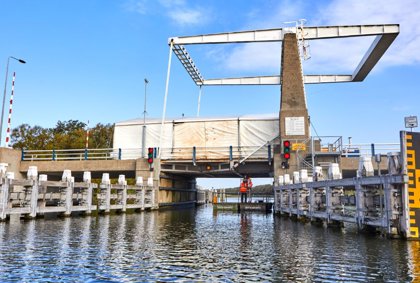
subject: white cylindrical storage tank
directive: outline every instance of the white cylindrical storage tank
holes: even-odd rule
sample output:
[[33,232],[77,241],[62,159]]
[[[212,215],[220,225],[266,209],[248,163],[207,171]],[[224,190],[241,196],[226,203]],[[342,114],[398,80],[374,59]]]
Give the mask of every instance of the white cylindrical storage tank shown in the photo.
[[280,186],[284,185],[284,176],[278,176],[278,182]]
[[38,174],[37,167],[38,166],[29,166],[28,169],[27,174],[27,178],[30,179],[37,179]]
[[331,179],[341,179],[341,175],[338,163],[331,163],[329,164],[328,173],[328,178]]
[[150,177],[148,179],[147,185],[151,187],[153,187],[153,179],[154,178]]
[[40,174],[39,177],[39,181],[47,181],[48,180],[48,176],[45,174]]
[[293,174],[293,183],[295,184],[300,183],[300,176],[298,171],[294,171]]
[[290,175],[289,174],[285,174],[284,177],[284,184],[286,185],[290,184],[291,180],[290,179]]
[[136,185],[139,186],[143,186],[143,177],[137,177],[136,180]]
[[125,181],[125,175],[119,175],[118,182],[119,185],[124,185]]
[[306,169],[302,169],[299,171],[300,177],[300,182],[302,182],[303,183],[308,182],[308,176],[307,171]]
[[371,157],[363,156],[359,158],[359,165],[357,173],[357,177],[373,176],[374,175],[374,171],[372,163]]
[[91,181],[91,172],[89,171],[85,171],[83,174],[83,182],[90,183]]
[[103,173],[102,178],[102,184],[110,184],[110,182],[109,173]]
[[64,182],[71,181],[71,170],[67,169],[66,168],[63,172],[62,177],[62,181]]
[[320,166],[315,166],[313,173],[313,180],[316,181],[324,180],[322,167]]

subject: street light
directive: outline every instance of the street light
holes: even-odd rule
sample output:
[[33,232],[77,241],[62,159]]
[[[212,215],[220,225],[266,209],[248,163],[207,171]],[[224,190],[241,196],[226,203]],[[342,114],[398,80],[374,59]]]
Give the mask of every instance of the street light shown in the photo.
[[0,122],[0,146],[2,142],[3,125],[4,111],[6,95],[7,82],[8,76],[8,71],[10,59],[13,59],[23,64],[27,63],[24,60],[16,58],[12,56],[9,56],[7,62],[5,79],[4,90],[2,105],[1,119]]
[[147,92],[146,94],[147,89],[147,85],[149,82],[146,77],[144,80],[145,85],[144,96],[144,103],[143,122],[142,139],[142,157],[145,157],[145,152],[146,134],[146,102]]

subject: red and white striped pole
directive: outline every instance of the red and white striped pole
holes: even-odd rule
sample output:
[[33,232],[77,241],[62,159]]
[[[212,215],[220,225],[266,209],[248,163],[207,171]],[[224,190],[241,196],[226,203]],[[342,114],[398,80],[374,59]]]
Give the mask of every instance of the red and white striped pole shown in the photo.
[[11,94],[9,111],[8,118],[8,126],[6,134],[6,147],[7,147],[11,146],[9,145],[11,130],[11,122],[12,110],[14,94],[15,76],[16,78],[15,71],[13,74],[12,87]]

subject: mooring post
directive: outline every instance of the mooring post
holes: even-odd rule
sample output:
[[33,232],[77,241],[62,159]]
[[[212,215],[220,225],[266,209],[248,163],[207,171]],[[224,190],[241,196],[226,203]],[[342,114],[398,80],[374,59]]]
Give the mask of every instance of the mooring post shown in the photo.
[[70,180],[67,181],[66,193],[65,206],[65,210],[66,208],[64,215],[66,216],[70,216],[72,211],[73,201],[74,182],[74,177],[71,177]]
[[363,212],[364,200],[362,188],[359,178],[357,178],[355,179],[356,203],[356,222],[359,229],[360,229],[364,226],[362,225],[363,223],[364,217]]
[[278,194],[278,204],[277,204],[278,206],[277,213],[282,213],[282,211],[283,193],[282,185],[280,185],[279,188],[279,190],[277,194]]
[[292,190],[289,184],[288,193],[288,201],[289,217],[293,216],[292,215],[292,203],[293,199],[292,194]]
[[122,207],[123,205],[122,211],[125,212],[126,212],[127,204],[127,185],[126,181],[123,185],[122,198]]
[[141,209],[144,210],[145,208],[145,193],[146,195],[145,189],[146,191],[145,186],[142,185],[141,188],[140,201],[141,205]]
[[314,206],[314,189],[315,188],[311,187],[309,189],[309,215],[311,220],[313,220]]
[[303,188],[304,184],[303,183],[301,188],[299,183],[299,188],[296,188],[296,214],[298,219],[300,218],[301,214],[301,192],[303,192]]
[[385,221],[384,225],[387,229],[387,235],[390,236],[392,235],[391,222],[393,218],[392,200],[391,193],[391,187],[389,183],[389,180],[386,178],[381,177],[381,179],[383,178],[383,191],[384,201],[383,206],[384,204],[385,213],[382,220]]
[[33,178],[32,183],[33,181],[32,186],[30,206],[30,212],[29,216],[32,218],[35,218],[37,214],[37,208],[39,191],[38,182],[35,178],[34,180]]
[[92,210],[92,205],[93,189],[93,184],[89,182],[88,184],[86,200],[87,209],[86,213],[89,214],[91,214]]
[[331,201],[332,195],[331,188],[332,187],[329,186],[325,187],[326,199],[326,219],[328,224],[330,221],[331,212],[332,200]]
[[5,178],[2,178],[1,181],[2,183],[0,189],[1,189],[0,200],[0,220],[2,221],[6,219],[7,217],[7,212],[9,197],[9,179]]
[[151,203],[152,208],[156,208],[156,204],[155,206],[156,202],[155,199],[156,195],[155,193],[155,189],[156,188],[152,187]]
[[105,213],[109,213],[110,212],[111,198],[111,184],[109,183],[107,184],[105,184],[106,191],[105,202]]

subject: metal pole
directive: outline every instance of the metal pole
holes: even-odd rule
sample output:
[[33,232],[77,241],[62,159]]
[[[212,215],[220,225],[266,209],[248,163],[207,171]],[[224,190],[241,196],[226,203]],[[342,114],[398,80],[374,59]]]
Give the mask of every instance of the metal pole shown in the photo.
[[166,107],[168,92],[168,90],[170,75],[171,62],[173,46],[173,41],[170,42],[169,55],[168,65],[167,74],[166,83],[164,101],[163,111],[162,115],[161,128],[159,140],[159,157],[161,156],[162,150],[162,138],[163,134],[166,111]]
[[16,60],[23,64],[27,63],[24,60],[16,58],[12,56],[9,56],[7,60],[6,70],[5,79],[4,90],[2,104],[2,109],[0,123],[0,145],[1,147],[3,128],[4,111],[6,95],[7,82],[8,76],[9,62],[11,58]]
[[9,62],[11,57],[8,57],[6,68],[5,82],[4,86],[4,90],[2,104],[1,120],[0,125],[0,145],[1,147],[2,139],[3,124],[4,114],[5,100],[6,96],[6,92],[7,84],[8,74]]
[[199,90],[198,105],[197,113],[197,117],[199,117],[200,110],[200,106],[202,91],[202,85],[200,85]]
[[142,138],[142,157],[145,158],[145,152],[146,134],[146,116],[147,110],[146,112],[147,92],[147,85],[149,82],[146,77],[144,80],[145,84],[144,97],[144,104],[143,121]]

